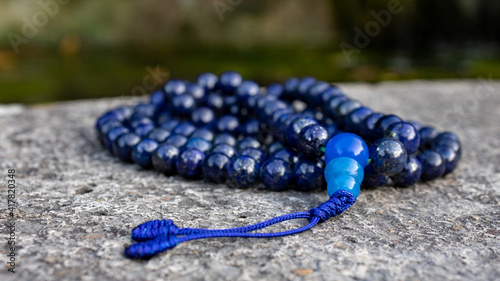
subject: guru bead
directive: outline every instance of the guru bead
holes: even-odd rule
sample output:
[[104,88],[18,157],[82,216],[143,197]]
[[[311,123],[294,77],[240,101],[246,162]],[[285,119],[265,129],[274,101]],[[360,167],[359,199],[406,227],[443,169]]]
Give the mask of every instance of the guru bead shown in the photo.
[[348,157],[353,159],[357,161],[363,168],[367,165],[368,159],[368,148],[366,144],[359,136],[349,133],[343,133],[338,135],[337,135],[330,140],[326,146],[325,157],[325,161],[327,164],[333,159],[339,157]]
[[330,161],[326,166],[324,172],[325,180],[328,182],[334,178],[344,174],[353,177],[358,184],[362,183],[364,175],[364,170],[362,166],[355,160],[351,158],[345,157],[338,157]]

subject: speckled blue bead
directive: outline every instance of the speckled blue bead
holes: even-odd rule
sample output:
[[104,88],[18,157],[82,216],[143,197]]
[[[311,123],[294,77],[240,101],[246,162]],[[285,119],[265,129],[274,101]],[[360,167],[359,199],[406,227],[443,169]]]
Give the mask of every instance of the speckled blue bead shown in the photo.
[[133,133],[126,133],[117,138],[116,140],[113,144],[113,149],[114,155],[118,156],[122,161],[128,162],[132,162],[131,154],[132,150],[133,147],[141,141],[141,138],[137,135]]
[[152,119],[145,117],[131,117],[131,119],[129,121],[130,126],[133,130],[134,129],[138,126],[144,124],[153,124],[154,126],[154,122]]
[[222,133],[217,135],[214,140],[213,143],[214,146],[220,144],[226,144],[231,146],[235,146],[237,141],[235,137],[231,135],[226,133]]
[[301,117],[296,119],[292,121],[287,130],[286,139],[289,145],[293,147],[297,147],[297,142],[300,136],[301,130],[310,125],[317,124],[316,120],[310,117],[305,116],[301,116]]
[[323,149],[324,149],[329,139],[329,136],[327,130],[319,124],[314,124],[303,128],[301,132],[297,141],[297,148],[304,156],[312,158],[324,155]]
[[213,113],[221,113],[224,107],[224,101],[223,96],[218,93],[213,92],[206,95],[204,102],[205,105],[210,108],[215,112]]
[[382,138],[373,143],[370,148],[369,153],[370,158],[372,161],[371,165],[376,172],[387,176],[391,176],[396,174],[400,172],[404,167],[406,163],[407,157],[407,153],[402,143],[396,139]]
[[348,191],[352,193],[354,197],[358,198],[360,191],[360,184],[356,182],[356,180],[352,177],[348,175],[344,174],[345,175],[340,175],[334,178],[327,183],[327,191],[329,196],[332,196],[335,192],[340,190],[344,190]]
[[313,191],[322,188],[326,187],[326,183],[323,172],[324,170],[324,163],[321,161],[316,161],[305,159],[300,159],[295,165],[293,169],[293,177],[294,181],[299,189],[303,191]]
[[353,159],[357,161],[363,168],[366,167],[368,159],[369,151],[367,146],[363,139],[356,135],[349,133],[342,133],[334,137],[328,142],[326,146],[325,157],[325,161],[327,164],[333,159],[339,157],[348,157]]
[[273,154],[277,151],[281,149],[284,149],[285,147],[281,142],[277,141],[275,141],[267,146],[267,152],[269,155]]
[[261,146],[260,142],[255,138],[253,137],[246,137],[241,140],[238,143],[236,147],[237,151],[240,151],[247,148],[260,148]]
[[364,175],[364,170],[362,166],[355,160],[351,158],[347,157],[338,157],[331,160],[326,166],[324,170],[324,174],[326,182],[330,182],[334,178],[345,174],[350,176],[354,178],[358,184],[362,183]]
[[187,137],[189,137],[196,129],[196,128],[192,123],[188,122],[182,122],[172,130],[172,134],[181,135]]
[[344,119],[344,128],[345,130],[356,134],[359,133],[360,127],[363,120],[371,114],[374,112],[369,108],[361,106],[355,109],[348,114]]
[[334,96],[327,102],[325,108],[324,106],[324,111],[326,115],[336,121],[336,113],[335,111],[339,104],[344,101],[348,100],[348,98],[344,95],[336,95],[338,96]]
[[444,174],[446,167],[445,162],[439,153],[433,151],[427,150],[420,153],[417,157],[418,161],[421,163],[422,169],[421,179],[424,181],[427,181],[439,178]]
[[188,140],[185,136],[176,134],[174,134],[170,136],[165,140],[166,145],[167,144],[169,144],[179,148],[185,145],[185,144]]
[[233,93],[236,89],[242,82],[242,76],[238,73],[234,71],[226,71],[220,75],[218,82],[217,87],[225,93],[229,94]]
[[176,173],[175,163],[177,158],[179,154],[179,149],[173,145],[167,144],[161,144],[156,150],[153,154],[152,159],[152,164],[155,170],[163,174],[167,175],[171,175]]
[[239,122],[238,118],[232,115],[225,115],[218,119],[215,126],[217,132],[222,133],[228,133],[232,134],[235,133],[239,126]]
[[252,157],[253,159],[257,161],[257,163],[261,164],[267,159],[267,155],[266,154],[262,149],[249,147],[241,150],[239,150],[238,155],[243,155]]
[[250,119],[240,127],[239,132],[241,135],[246,136],[257,136],[260,130],[260,122],[256,119]]
[[234,156],[230,161],[227,168],[228,176],[228,180],[227,182],[230,187],[245,188],[249,187],[257,183],[259,179],[259,171],[260,167],[258,163],[252,158],[248,156]]
[[272,154],[271,154],[269,158],[276,158],[281,159],[285,161],[291,165],[293,167],[299,160],[299,159],[296,153],[291,150],[287,148],[282,149],[278,150],[277,151]]
[[441,156],[445,163],[445,170],[443,175],[450,173],[456,168],[461,157],[461,154],[454,150],[452,147],[444,145],[438,145],[432,150],[437,153]]
[[152,168],[152,155],[154,152],[158,147],[158,143],[155,141],[151,139],[144,139],[134,146],[132,150],[131,157],[134,162],[143,168],[146,169]]
[[211,153],[221,153],[229,157],[229,158],[233,157],[236,153],[236,149],[232,146],[231,146],[227,144],[221,143],[214,146],[213,147],[211,151]]
[[112,147],[117,138],[124,134],[129,132],[129,129],[125,127],[121,126],[119,126],[111,129],[106,133],[105,140],[105,145],[109,152],[110,151],[113,155],[113,149]]
[[305,98],[306,103],[310,106],[312,107],[322,105],[321,102],[321,95],[324,91],[330,87],[330,84],[324,81],[317,81],[308,89],[307,94]]
[[205,128],[198,128],[192,133],[190,137],[193,138],[200,138],[204,139],[209,142],[211,142],[213,141],[215,137],[214,133],[210,130]]
[[214,122],[215,120],[215,115],[212,109],[211,109],[207,107],[201,107],[192,111],[191,116],[191,120],[195,126],[201,127],[204,126],[208,126]]
[[412,154],[416,153],[420,145],[420,136],[418,132],[414,126],[409,123],[405,122],[398,122],[394,123],[387,128],[384,133],[384,137],[397,139],[403,144],[406,150],[408,155],[412,155]]
[[371,164],[369,164],[365,167],[364,172],[364,178],[361,186],[364,188],[372,189],[386,184],[390,178],[387,176],[376,173]]
[[289,108],[289,106],[285,103],[281,101],[274,101],[276,102],[271,102],[265,105],[262,111],[258,112],[260,120],[267,120],[271,119],[273,114],[277,111],[283,109]]
[[218,79],[217,75],[207,72],[206,73],[202,73],[197,77],[196,82],[206,90],[204,91],[209,91],[213,90],[216,86]]
[[196,103],[194,97],[188,94],[181,94],[183,95],[174,96],[172,99],[171,106],[171,110],[176,114],[182,116],[188,116],[194,109],[196,105]]
[[215,183],[222,184],[226,182],[227,178],[227,166],[231,159],[227,155],[220,153],[210,153],[205,159],[203,165],[202,170],[204,178],[210,181]]
[[304,77],[302,78],[301,78],[297,87],[296,94],[297,92],[297,98],[298,98],[304,101],[306,100],[306,98],[309,88],[313,86],[316,82],[316,79],[312,77]]
[[352,112],[354,110],[362,106],[361,102],[358,101],[353,99],[348,99],[346,100],[341,102],[334,110],[335,114],[334,118],[340,126],[342,128],[344,125],[344,121],[348,114]]
[[273,191],[279,191],[287,189],[290,187],[293,176],[292,169],[290,165],[286,162],[281,159],[271,158],[263,163],[260,169],[260,178],[265,187]]
[[147,136],[148,139],[151,139],[159,143],[161,143],[165,141],[167,137],[168,137],[172,134],[170,132],[164,129],[160,128],[156,128],[152,130]]
[[238,100],[238,101],[241,105],[248,106],[248,98],[254,96],[256,96],[260,94],[260,88],[258,84],[253,81],[249,80],[245,80],[247,81],[244,81],[237,87],[235,95],[237,96]]
[[361,122],[359,132],[362,137],[368,141],[375,141],[377,138],[376,125],[379,119],[383,117],[384,115],[380,113],[374,112],[368,116]]
[[186,91],[185,93],[191,96],[197,101],[199,101],[203,99],[205,95],[205,89],[201,86],[197,84],[193,83],[191,83],[187,85]]
[[158,108],[164,108],[166,104],[165,97],[163,91],[159,90],[152,93],[151,94],[149,100],[149,102]]
[[275,98],[280,98],[284,91],[284,87],[280,84],[279,83],[275,83],[268,86],[267,85],[266,93],[267,95],[277,97]]
[[381,138],[383,137],[385,132],[389,126],[395,123],[402,122],[401,118],[395,115],[385,115],[379,119],[375,125],[376,135],[376,139]]
[[264,96],[258,96],[256,104],[255,109],[257,112],[258,113],[264,110],[264,107],[269,104],[278,101],[278,99],[274,96],[270,96],[266,95]]
[[395,175],[391,177],[392,180],[395,186],[401,187],[405,187],[410,186],[418,182],[421,176],[422,172],[422,167],[420,163],[415,156],[409,156],[405,165],[402,171]]
[[186,143],[184,146],[184,148],[194,148],[204,153],[207,153],[212,147],[211,143],[201,138],[195,138],[191,137]]
[[178,120],[173,119],[159,124],[159,127],[164,129],[170,132],[172,132],[174,128],[178,126],[181,122]]
[[165,93],[167,98],[183,94],[186,90],[186,83],[180,80],[176,79],[171,79],[164,85],[163,90]]
[[426,150],[434,148],[436,145],[434,142],[435,137],[438,135],[438,132],[434,127],[430,126],[424,126],[426,127],[422,127],[419,131],[420,139],[420,150]]
[[457,153],[458,156],[461,156],[461,145],[459,141],[451,139],[445,138],[447,139],[442,139],[436,140],[434,141],[436,146],[445,146],[450,147],[453,151]]
[[199,150],[194,148],[187,148],[180,151],[179,155],[176,159],[176,169],[179,174],[184,177],[190,179],[198,179],[202,178],[203,174],[202,173],[202,169],[203,163],[205,159],[205,154]]
[[148,124],[141,124],[137,125],[134,129],[134,133],[138,135],[139,137],[144,138],[155,129],[154,124],[146,123]]

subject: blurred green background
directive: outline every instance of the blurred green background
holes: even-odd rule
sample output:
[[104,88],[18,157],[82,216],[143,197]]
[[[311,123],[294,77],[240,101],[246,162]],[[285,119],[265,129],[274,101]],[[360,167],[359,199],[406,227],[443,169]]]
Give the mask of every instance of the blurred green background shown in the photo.
[[287,77],[310,75],[330,82],[351,81],[377,82],[382,80],[476,78],[481,75],[497,78],[500,73],[500,26],[497,19],[500,14],[500,0],[415,1],[405,0],[307,0],[206,0],[142,0],[130,1],[108,0],[3,0],[0,4],[0,83],[0,103],[20,102],[35,103],[62,100],[143,94],[160,85],[168,76],[189,79],[204,71],[219,72],[232,69],[264,85],[276,81],[284,81]]

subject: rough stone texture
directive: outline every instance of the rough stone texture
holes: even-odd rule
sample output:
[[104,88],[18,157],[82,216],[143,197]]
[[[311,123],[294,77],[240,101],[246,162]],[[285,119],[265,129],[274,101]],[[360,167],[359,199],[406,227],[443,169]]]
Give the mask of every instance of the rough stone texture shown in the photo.
[[[93,131],[94,118],[107,109],[133,100],[107,99],[46,104],[29,107],[0,107],[0,121],[1,225],[1,261],[6,261],[6,174],[8,168],[16,168],[18,179],[16,220],[19,264],[14,275],[2,268],[0,280],[156,280],[160,279],[223,280],[500,280],[500,131],[498,125],[500,118],[500,82],[477,81],[407,82],[372,85],[362,84],[342,84],[346,92],[374,109],[457,132],[463,143],[463,159],[458,169],[446,178],[401,189],[390,187],[362,191],[357,203],[343,215],[329,220],[310,231],[290,237],[264,240],[254,239],[216,239],[183,243],[168,252],[146,261],[127,260],[123,255],[124,248],[131,243],[130,231],[136,225],[150,219],[171,218],[179,225],[186,227],[231,227],[244,225],[291,212],[308,210],[327,199],[326,192],[304,193],[293,191],[277,193],[256,189],[236,190],[199,181],[186,181],[179,177],[166,177],[114,159],[99,146]],[[301,219],[273,229],[288,229],[304,224]],[[458,114],[447,114],[455,109]],[[478,89],[480,99],[474,96]]]

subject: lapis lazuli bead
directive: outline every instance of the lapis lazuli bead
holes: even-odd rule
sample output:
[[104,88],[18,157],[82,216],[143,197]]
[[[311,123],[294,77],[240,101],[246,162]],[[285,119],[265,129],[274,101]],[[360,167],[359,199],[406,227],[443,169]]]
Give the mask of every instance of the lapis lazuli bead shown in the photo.
[[170,132],[164,129],[160,128],[155,128],[148,134],[147,138],[150,139],[151,139],[159,143],[161,143],[165,141],[167,137],[168,137],[172,134]]
[[260,167],[258,163],[252,158],[248,156],[234,156],[228,164],[227,170],[228,172],[228,180],[227,182],[230,187],[245,188],[249,187],[257,183],[259,176],[259,171]]
[[328,133],[329,139],[333,138],[333,137],[339,133],[340,133],[340,131],[337,126],[333,123],[334,124],[331,124],[327,126],[326,125],[326,129]]
[[376,139],[381,138],[383,137],[385,132],[389,126],[395,123],[402,122],[401,118],[395,115],[385,115],[379,119],[375,125],[376,135]]
[[333,196],[331,195],[340,190],[344,190],[348,191],[352,193],[354,197],[358,198],[360,191],[360,184],[356,182],[356,180],[352,177],[346,174],[342,175],[340,175],[331,179],[327,184],[327,191],[329,196]]
[[267,148],[267,153],[270,155],[275,153],[277,151],[281,149],[284,149],[285,147],[281,142],[277,141],[276,141],[272,143],[268,145],[267,144],[266,150]]
[[212,148],[211,153],[221,153],[229,157],[229,158],[233,157],[236,153],[236,149],[232,146],[231,146],[227,144],[221,143],[216,145]]
[[419,133],[414,126],[409,123],[405,122],[398,122],[394,123],[387,128],[384,133],[384,137],[390,138],[394,138],[400,141],[404,146],[406,150],[408,155],[411,155],[417,152],[420,145],[420,137]]
[[426,150],[419,154],[417,158],[421,164],[422,170],[421,178],[423,181],[427,181],[439,178],[444,174],[446,167],[445,162],[439,153],[434,151]]
[[304,116],[301,117],[296,119],[297,120],[292,121],[287,131],[286,139],[289,144],[293,147],[297,147],[297,142],[300,136],[301,130],[310,125],[317,124],[316,120],[310,117]]
[[370,158],[372,161],[371,165],[376,172],[387,176],[391,176],[396,174],[400,172],[404,167],[406,163],[407,159],[407,154],[406,150],[401,142],[395,139],[386,138],[382,138],[373,143],[370,148],[369,153]]
[[461,157],[461,154],[457,153],[452,147],[444,145],[439,145],[432,150],[436,152],[441,155],[441,156],[445,162],[445,171],[443,175],[445,175],[451,172],[456,168]]
[[171,79],[165,84],[163,89],[167,97],[167,98],[183,94],[186,90],[186,83],[180,80],[176,79]]
[[162,108],[165,107],[165,102],[166,104],[165,97],[163,91],[159,90],[161,91],[156,91],[151,94],[150,97],[150,103],[154,105],[158,108]]
[[121,126],[117,126],[119,127],[115,127],[108,131],[105,137],[105,142],[104,140],[107,149],[112,153],[113,153],[113,147],[112,149],[113,144],[116,140],[118,138],[122,135],[129,132],[129,129],[125,127]]
[[241,126],[239,131],[241,135],[246,136],[255,136],[259,133],[260,129],[260,122],[256,119],[252,119],[248,121]]
[[170,132],[172,132],[174,128],[178,126],[181,122],[178,120],[172,119],[159,124],[159,127],[164,129]]
[[144,138],[155,129],[154,124],[149,124],[149,123],[147,124],[141,124],[137,125],[134,129],[134,133],[135,133],[142,138]]
[[225,93],[229,94],[233,93],[236,89],[242,82],[242,76],[238,73],[234,71],[227,71],[223,73],[222,73],[219,78],[217,87]]
[[324,163],[321,161],[317,161],[305,159],[300,159],[295,165],[293,169],[293,178],[299,189],[303,191],[313,191],[322,188],[326,187],[326,183],[323,171],[325,167]]
[[191,120],[195,126],[196,126],[200,127],[209,125],[214,122],[215,118],[215,114],[214,114],[213,110],[207,107],[202,107],[195,109],[191,114]]
[[309,89],[311,87],[316,83],[316,79],[315,78],[306,76],[301,79],[300,80],[296,90],[297,96],[300,99],[305,101],[306,100],[306,96]]
[[176,96],[175,95],[172,99],[171,106],[172,111],[176,114],[181,116],[185,116],[191,113],[194,109],[196,105],[196,103],[194,97],[188,94],[184,94]]
[[336,120],[336,113],[335,111],[338,105],[342,102],[349,99],[344,95],[336,95],[338,96],[334,96],[327,102],[324,111],[325,109],[325,114],[329,117],[335,120]]
[[282,149],[278,150],[271,155],[270,156],[269,158],[276,158],[281,159],[285,161],[291,165],[293,167],[299,160],[299,159],[296,153],[291,150],[287,148]]
[[158,109],[157,105],[148,103],[141,103],[137,105],[136,105],[134,109],[135,110],[134,115],[145,117],[152,119],[153,119],[156,117]]
[[312,107],[316,106],[321,105],[321,95],[326,89],[330,87],[330,84],[324,81],[318,81],[312,85],[308,90],[306,95],[305,100],[308,105]]
[[407,122],[414,126],[414,128],[418,131],[422,128],[422,124],[417,121],[413,120],[408,120]]
[[157,119],[156,117],[156,121],[159,125],[160,124],[164,123],[170,120],[172,120],[172,115],[170,111],[161,111],[158,115]]
[[297,88],[299,84],[300,80],[298,78],[294,77],[285,81],[284,86],[284,90],[285,98],[289,99],[294,97],[296,94]]
[[331,181],[334,178],[345,174],[350,176],[354,178],[358,184],[362,183],[364,176],[364,170],[362,166],[355,160],[351,158],[347,157],[338,157],[331,160],[326,166],[324,170],[324,175],[327,182]]
[[206,153],[211,149],[212,145],[211,143],[206,140],[202,138],[193,138],[191,137],[186,143],[184,146],[186,148],[194,148],[199,150],[204,153]]
[[258,112],[259,118],[262,120],[267,120],[271,119],[273,114],[277,111],[283,109],[289,108],[289,106],[283,102],[281,101],[274,101],[276,102],[271,102],[265,105],[262,111]]
[[343,96],[343,93],[337,86],[331,85],[321,93],[319,99],[320,97],[320,104],[324,105],[328,103],[330,99],[336,96]]
[[246,80],[241,83],[236,90],[236,93],[235,93],[238,98],[239,103],[242,105],[248,106],[248,98],[254,96],[259,95],[260,93],[260,88],[258,84],[253,81],[249,80]]
[[357,161],[363,168],[367,165],[369,152],[368,148],[366,144],[363,139],[356,135],[349,133],[343,133],[335,136],[328,142],[326,146],[325,157],[325,161],[327,164],[333,159],[339,157],[348,157],[353,159]]
[[289,188],[293,177],[292,170],[291,166],[286,162],[281,159],[271,158],[263,163],[260,169],[260,178],[262,182],[269,190],[278,191],[284,190]]
[[202,178],[203,174],[202,173],[202,168],[205,157],[205,154],[199,150],[194,148],[187,148],[182,150],[179,155],[176,159],[176,169],[178,173],[186,178],[191,179],[197,179]]
[[214,112],[215,113],[221,113],[224,107],[224,101],[223,96],[218,93],[214,92],[207,95],[206,96],[204,100],[204,104],[208,107],[212,109]]
[[204,139],[209,142],[211,142],[213,141],[215,136],[213,132],[211,130],[204,128],[198,128],[192,133],[190,137],[193,138],[200,138]]
[[167,144],[169,144],[174,146],[178,148],[182,147],[188,140],[185,136],[181,135],[174,134],[170,136],[165,140],[166,145]]
[[421,151],[431,149],[435,147],[434,139],[438,134],[438,132],[434,127],[430,126],[426,126],[424,127],[423,127],[419,130],[420,140],[421,138],[420,147]]
[[383,117],[384,115],[380,113],[376,112],[374,112],[366,117],[361,123],[359,127],[359,132],[361,136],[369,141],[375,141],[377,138],[376,125],[379,119]]
[[279,83],[275,83],[267,86],[266,94],[270,96],[273,96],[277,98],[280,98],[284,91],[284,87],[280,84]]
[[141,138],[137,135],[133,133],[126,133],[122,135],[113,143],[113,149],[114,155],[118,156],[122,161],[128,162],[132,162],[131,154],[132,152],[132,148],[141,141]]
[[325,128],[318,124],[314,124],[303,128],[301,132],[297,141],[297,148],[304,156],[313,158],[324,155],[323,149],[324,149],[329,139],[329,134]]
[[238,118],[232,115],[226,115],[219,118],[219,119],[216,123],[216,130],[221,133],[234,133],[238,128],[240,124]]
[[173,145],[167,144],[161,144],[156,150],[153,154],[152,159],[152,164],[155,170],[163,174],[167,175],[171,175],[176,173],[176,169],[175,164],[177,158],[179,154],[179,149]]
[[257,163],[261,164],[267,159],[267,155],[266,154],[263,150],[258,148],[249,147],[238,151],[239,156],[240,155],[249,156],[253,158],[253,159],[257,161]]
[[146,169],[152,168],[152,164],[151,159],[152,159],[152,155],[154,152],[158,147],[158,143],[155,141],[151,139],[145,139],[143,140],[133,147],[131,155],[132,160],[137,164],[143,168]]
[[186,94],[190,95],[191,96],[196,100],[201,100],[204,98],[205,94],[205,89],[201,86],[197,84],[193,83],[189,83],[186,89]]
[[230,160],[230,159],[227,155],[220,153],[210,153],[205,159],[203,165],[202,170],[204,178],[210,181],[215,183],[222,184],[226,182],[227,178],[227,166]]
[[364,178],[362,183],[362,187],[367,188],[375,188],[383,185],[387,183],[389,179],[389,177],[378,173],[374,170],[372,165],[370,164],[369,164],[365,167],[364,172]]
[[213,142],[213,145],[222,144],[226,144],[231,146],[235,146],[237,141],[235,137],[231,135],[226,133],[223,133],[216,136]]
[[196,82],[201,86],[207,91],[210,91],[214,89],[217,83],[218,79],[217,75],[207,72],[206,73],[202,73],[197,77]]
[[246,137],[241,140],[238,143],[236,147],[237,151],[240,151],[247,148],[260,148],[261,146],[260,142],[255,138],[253,137]]
[[344,126],[344,121],[348,114],[354,110],[362,106],[362,105],[359,101],[352,99],[348,99],[346,100],[341,102],[335,109],[335,119],[342,129],[343,124]]
[[392,180],[395,186],[404,187],[410,186],[418,182],[421,176],[422,172],[422,167],[420,163],[415,156],[409,156],[405,165],[402,171],[395,175],[391,177]]
[[189,122],[182,122],[172,130],[172,134],[181,135],[187,137],[189,137],[196,129],[196,127],[192,124]]
[[352,111],[345,117],[344,122],[344,129],[347,131],[355,133],[359,133],[360,127],[363,120],[371,114],[374,112],[369,108],[361,106],[357,108]]

